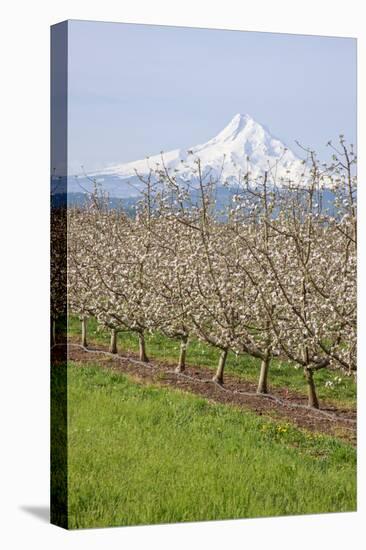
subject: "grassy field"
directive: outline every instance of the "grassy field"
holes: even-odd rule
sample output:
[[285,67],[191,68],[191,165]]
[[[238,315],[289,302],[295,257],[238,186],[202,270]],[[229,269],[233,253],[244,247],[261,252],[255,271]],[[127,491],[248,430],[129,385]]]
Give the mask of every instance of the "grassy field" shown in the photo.
[[69,428],[69,528],[78,528],[253,517],[356,510],[356,453],[352,447],[334,438],[305,433],[287,424],[279,424],[230,406],[212,404],[199,397],[168,389],[136,383],[124,375],[106,371],[95,363],[82,367],[70,363],[68,376]]
[[[323,369],[315,373],[314,378],[316,382],[319,399],[337,403],[337,405],[352,408],[356,407],[356,384],[352,378]],[[274,386],[283,387],[306,394],[307,390],[302,369],[296,369],[280,360],[273,360],[269,376],[269,383]],[[146,335],[147,351],[151,357],[175,363],[178,359],[179,353],[179,343],[160,334]],[[216,370],[219,354],[218,350],[197,340],[192,339],[189,344],[187,352],[187,363],[194,365],[204,365]],[[240,375],[250,381],[257,382],[259,370],[259,360],[245,355],[237,356],[233,353],[230,353],[227,360],[226,371]],[[110,336],[108,332],[99,329],[95,320],[91,318],[88,322],[89,339],[95,343],[108,344]],[[136,334],[126,332],[118,334],[118,345],[120,350],[137,352],[139,347]],[[68,330],[70,335],[75,336],[80,335],[80,321],[72,316],[69,320]],[[333,387],[324,386],[327,381],[333,382]],[[341,380],[334,381],[340,376]]]

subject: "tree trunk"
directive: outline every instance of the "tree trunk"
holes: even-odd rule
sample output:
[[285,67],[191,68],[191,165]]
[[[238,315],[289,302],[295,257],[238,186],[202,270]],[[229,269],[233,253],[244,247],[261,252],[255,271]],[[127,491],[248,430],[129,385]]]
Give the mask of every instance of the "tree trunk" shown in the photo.
[[113,328],[111,330],[111,335],[109,351],[111,353],[116,354],[118,350],[117,349],[117,330]]
[[81,344],[83,347],[87,347],[88,343],[87,342],[87,322],[86,318],[83,317],[81,320]]
[[139,342],[139,357],[140,361],[144,362],[148,362],[149,361],[148,357],[146,353],[146,349],[145,342],[144,334],[143,332],[139,332],[138,334]]
[[319,409],[319,404],[316,392],[316,389],[313,377],[313,372],[310,368],[306,367],[305,367],[304,371],[308,386],[308,405],[309,407]]
[[187,349],[188,335],[186,335],[181,338],[180,353],[178,364],[175,370],[176,374],[184,371],[185,369],[186,355]]
[[51,346],[54,346],[56,343],[56,323],[55,319],[51,319]]
[[217,383],[221,385],[223,384],[223,377],[224,369],[226,362],[228,352],[228,348],[221,351],[221,352],[217,369],[216,373],[212,380]]
[[267,355],[261,362],[261,366],[259,379],[257,389],[257,393],[263,394],[267,394],[268,392],[268,375],[270,363],[270,357]]

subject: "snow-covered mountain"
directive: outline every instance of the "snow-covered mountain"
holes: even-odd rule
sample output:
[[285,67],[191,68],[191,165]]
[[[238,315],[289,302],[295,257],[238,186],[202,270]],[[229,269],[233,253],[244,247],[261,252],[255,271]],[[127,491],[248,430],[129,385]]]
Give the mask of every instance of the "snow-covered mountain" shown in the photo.
[[[205,143],[185,149],[178,149],[145,158],[146,159],[111,166],[90,175],[98,180],[110,196],[119,197],[131,196],[137,193],[136,186],[138,182],[137,174],[142,175],[148,174],[151,169],[161,168],[163,158],[165,166],[171,173],[185,180],[193,177],[197,166],[195,161],[198,157],[201,162],[201,167],[204,174],[209,172],[212,177],[219,177],[223,184],[226,179],[229,183],[236,181],[239,175],[244,175],[249,171],[253,178],[263,174],[268,170],[279,185],[281,179],[286,177],[299,178],[304,170],[301,160],[278,139],[271,135],[269,131],[247,114],[236,114],[225,128],[214,137]],[[80,187],[73,189],[74,184],[70,181],[69,191],[80,191]]]

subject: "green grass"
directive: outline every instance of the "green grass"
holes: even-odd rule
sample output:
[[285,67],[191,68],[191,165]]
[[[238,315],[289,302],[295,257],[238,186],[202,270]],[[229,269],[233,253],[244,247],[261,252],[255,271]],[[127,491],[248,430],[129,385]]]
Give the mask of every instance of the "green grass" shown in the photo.
[[[356,385],[353,378],[324,369],[315,373],[314,378],[316,382],[319,399],[335,403],[339,406],[354,408],[356,404]],[[285,387],[305,395],[307,391],[306,384],[302,369],[296,369],[283,361],[273,360],[270,368],[269,383],[275,387]],[[158,333],[146,336],[147,348],[149,354],[152,358],[161,359],[171,362],[177,362],[179,355],[179,342],[168,338]],[[187,352],[187,364],[202,365],[214,369],[216,368],[219,356],[218,350],[197,340],[192,339],[189,344]],[[230,353],[227,360],[226,371],[242,376],[248,381],[257,382],[260,361],[247,355],[236,356],[234,353]],[[108,344],[110,337],[109,333],[100,329],[94,319],[89,319],[88,324],[89,338],[96,343]],[[118,345],[121,350],[137,352],[139,347],[136,334],[126,332],[118,334]],[[73,336],[80,335],[80,321],[74,317],[70,317],[68,331]],[[326,387],[325,382],[330,381],[334,382],[335,377],[341,377],[341,382],[336,382],[332,388]]]
[[124,375],[111,372],[91,363],[83,367],[70,363],[68,372],[69,434],[69,528],[79,528],[160,523],[329,512],[352,511],[356,509],[356,453],[352,447],[334,438],[306,433],[286,424],[279,424],[233,407],[211,403],[199,397],[174,390],[136,383]]

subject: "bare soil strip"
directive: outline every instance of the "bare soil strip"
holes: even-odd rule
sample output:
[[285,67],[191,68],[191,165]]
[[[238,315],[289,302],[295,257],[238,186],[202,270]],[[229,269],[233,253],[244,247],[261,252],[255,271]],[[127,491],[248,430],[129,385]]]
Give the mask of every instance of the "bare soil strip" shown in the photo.
[[70,360],[82,364],[86,364],[92,361],[97,362],[102,366],[117,372],[123,372],[140,381],[173,388],[199,395],[214,402],[232,405],[254,412],[259,415],[268,416],[278,421],[290,422],[296,426],[311,431],[335,436],[356,445],[356,411],[340,408],[328,403],[323,403],[320,410],[310,409],[307,405],[307,400],[305,396],[284,388],[272,388],[272,395],[257,395],[256,390],[256,385],[230,373],[225,374],[225,386],[220,386],[212,381],[212,370],[207,367],[199,366],[188,366],[184,373],[176,374],[173,365],[155,360],[145,363],[137,360],[134,354],[112,354],[101,346],[97,349],[92,347],[87,349],[77,344],[69,342],[68,355]]

